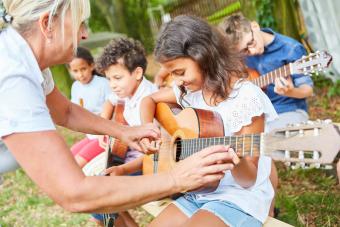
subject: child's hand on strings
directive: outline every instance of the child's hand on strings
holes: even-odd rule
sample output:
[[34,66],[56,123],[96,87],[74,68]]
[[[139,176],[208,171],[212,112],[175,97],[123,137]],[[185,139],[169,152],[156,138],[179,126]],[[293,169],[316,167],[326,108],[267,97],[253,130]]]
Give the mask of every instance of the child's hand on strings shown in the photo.
[[288,96],[289,93],[294,87],[291,77],[288,77],[287,79],[283,77],[278,77],[275,79],[275,83],[274,92],[280,95],[284,96]]
[[146,154],[152,154],[158,152],[160,148],[161,142],[161,140],[156,140],[150,141],[150,139],[148,138],[143,138],[140,142],[141,148],[142,146],[142,151]]

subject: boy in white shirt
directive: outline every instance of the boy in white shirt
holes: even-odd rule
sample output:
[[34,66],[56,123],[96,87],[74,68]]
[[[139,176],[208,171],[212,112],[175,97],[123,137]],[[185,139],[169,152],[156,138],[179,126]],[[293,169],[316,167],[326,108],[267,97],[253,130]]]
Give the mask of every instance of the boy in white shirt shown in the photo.
[[[119,100],[124,101],[124,110],[123,115],[126,122],[131,126],[141,125],[140,112],[140,105],[143,98],[157,91],[157,86],[150,82],[143,76],[147,66],[147,62],[144,49],[140,42],[129,38],[120,38],[112,40],[105,48],[103,52],[96,62],[96,68],[108,78],[110,82],[110,86],[114,94],[110,96],[109,100],[105,102],[101,116],[107,119],[111,119],[113,115],[115,106]],[[111,174],[118,175],[137,174],[141,170],[142,160],[142,153],[135,150],[128,150],[125,160],[125,163],[129,163],[127,168],[114,167],[110,169]],[[117,222],[124,222],[128,226],[137,226],[127,212],[121,212],[117,218]],[[93,215],[96,219],[100,220],[103,218],[99,215]],[[103,138],[100,143],[105,144]]]

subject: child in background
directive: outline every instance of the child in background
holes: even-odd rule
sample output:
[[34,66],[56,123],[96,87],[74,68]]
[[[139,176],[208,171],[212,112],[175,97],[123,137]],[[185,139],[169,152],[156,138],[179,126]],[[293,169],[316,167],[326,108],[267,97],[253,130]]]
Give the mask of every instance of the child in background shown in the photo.
[[[167,23],[161,32],[156,44],[155,57],[165,71],[171,73],[175,81],[173,88],[163,89],[143,99],[141,107],[141,117],[143,123],[153,122],[156,104],[160,102],[177,103],[183,106],[209,110],[219,112],[224,122],[225,136],[258,133],[263,132],[265,123],[269,122],[275,119],[277,115],[268,97],[257,87],[248,81],[244,80],[246,69],[240,56],[231,52],[229,45],[222,33],[210,26],[204,21],[198,18],[189,16],[178,16],[172,21]],[[233,170],[226,172],[217,189],[211,193],[198,192],[186,193],[171,204],[152,222],[150,226],[226,226],[262,226],[268,216],[270,205],[274,195],[273,187],[270,180],[271,168],[271,159],[267,157],[243,157]],[[144,146],[151,147],[148,139],[143,139]]]
[[[219,25],[233,46],[242,54],[247,56],[246,60],[247,66],[255,70],[261,75],[265,74],[281,67],[298,59],[307,54],[305,49],[301,43],[291,38],[275,32],[268,28],[261,28],[257,22],[249,20],[240,14],[236,14],[227,18]],[[313,81],[309,75],[298,74],[288,78],[280,77],[276,78],[275,83],[268,85],[265,91],[267,95],[273,104],[275,109],[279,115],[278,120],[271,122],[268,126],[268,131],[275,129],[284,127],[289,124],[304,122],[308,121],[308,112],[306,98],[313,94]]]
[[[144,97],[157,91],[157,87],[145,78],[144,75],[147,66],[147,62],[144,49],[140,42],[129,38],[120,38],[112,40],[105,48],[103,52],[96,62],[96,68],[108,78],[110,86],[113,92],[108,101],[106,101],[101,116],[107,119],[111,119],[114,111],[115,106],[118,100],[124,101],[125,105],[123,115],[127,123],[131,126],[136,126],[141,125],[140,112],[140,105],[141,101]],[[113,167],[106,172],[112,175],[123,175],[134,174],[134,175],[140,171],[142,166],[142,156],[143,154],[135,150],[128,150],[125,160],[126,165]],[[128,212],[120,212],[115,224],[123,222],[127,226],[134,226],[132,221],[133,221]],[[99,220],[103,219],[98,215],[93,216]]]
[[[112,92],[111,91],[109,85],[108,80],[102,77],[98,76],[94,69],[94,60],[89,50],[81,47],[78,47],[76,55],[73,60],[69,64],[69,68],[71,75],[77,80],[72,84],[71,95],[71,100],[72,102],[80,105],[90,111],[97,114],[101,112],[104,103]],[[87,135],[87,137],[72,146],[71,151],[80,167],[84,167],[87,163],[99,154],[105,150],[99,146],[97,135]]]

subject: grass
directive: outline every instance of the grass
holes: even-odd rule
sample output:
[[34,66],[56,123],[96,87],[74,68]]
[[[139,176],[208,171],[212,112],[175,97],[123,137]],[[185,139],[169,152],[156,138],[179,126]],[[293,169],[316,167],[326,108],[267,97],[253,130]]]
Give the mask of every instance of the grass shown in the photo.
[[[277,163],[279,173],[280,183],[277,195],[276,203],[280,210],[278,219],[295,226],[319,226],[332,227],[339,226],[340,220],[340,196],[339,189],[336,185],[335,171],[316,169],[304,170],[300,169],[296,170],[292,170],[286,167],[282,163]],[[73,214],[66,211],[53,203],[45,194],[41,192],[22,170],[18,170],[15,172],[4,175],[4,182],[0,187],[0,227],[19,226],[39,227],[52,226],[96,226],[88,221],[89,215],[85,214]],[[340,123],[340,97],[336,96],[329,98],[320,91],[321,95],[313,97],[310,101],[311,107],[311,119],[322,118],[330,118]],[[132,215],[137,219],[141,226],[145,226],[152,218],[139,208],[131,211]],[[83,135],[60,128],[59,129],[69,145],[80,139]]]

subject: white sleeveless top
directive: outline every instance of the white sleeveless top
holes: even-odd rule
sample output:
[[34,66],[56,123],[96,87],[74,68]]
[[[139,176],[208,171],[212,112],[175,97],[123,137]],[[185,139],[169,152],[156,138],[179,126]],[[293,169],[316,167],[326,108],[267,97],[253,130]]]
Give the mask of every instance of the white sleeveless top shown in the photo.
[[[202,91],[190,92],[183,97],[185,101],[179,102],[179,98],[181,93],[178,87],[174,85],[173,89],[178,103],[185,107],[190,107],[204,109],[218,112],[222,118],[225,132],[225,136],[229,136],[241,130],[242,127],[251,124],[252,117],[264,115],[266,123],[277,118],[277,114],[273,106],[268,98],[262,91],[262,90],[250,82],[239,80],[235,85],[228,99],[220,103],[216,106],[211,106],[207,105],[203,98]],[[258,163],[258,169],[256,183],[251,187],[246,189],[240,186],[234,179],[230,171],[227,171],[224,177],[221,181],[216,191],[209,193],[195,193],[197,200],[220,200],[232,202],[238,206],[247,213],[264,223],[268,215],[271,202],[274,195],[274,191],[269,178],[271,170],[271,158],[263,156],[261,156]]]

